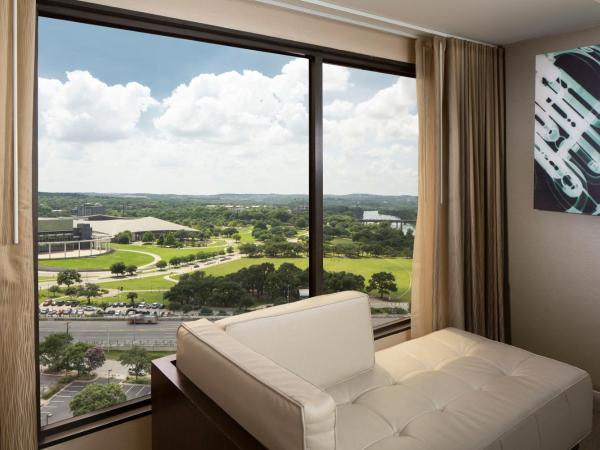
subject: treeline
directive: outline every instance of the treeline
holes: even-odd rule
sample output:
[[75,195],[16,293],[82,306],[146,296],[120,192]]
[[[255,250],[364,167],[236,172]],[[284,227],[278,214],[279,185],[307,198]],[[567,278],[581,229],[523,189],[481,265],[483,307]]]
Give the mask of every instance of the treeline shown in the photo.
[[[201,271],[183,274],[177,284],[164,294],[164,298],[170,301],[170,309],[188,311],[205,307],[214,307],[235,308],[241,310],[246,309],[256,304],[271,303],[277,304],[300,300],[300,289],[308,287],[308,269],[303,270],[291,263],[283,263],[277,268],[271,263],[262,263],[243,268],[237,272],[222,276],[207,275]],[[340,272],[324,272],[324,293],[332,293],[346,290],[377,291],[382,298],[386,293],[398,291],[393,274],[384,272],[373,274],[367,285],[364,276],[342,271]]]

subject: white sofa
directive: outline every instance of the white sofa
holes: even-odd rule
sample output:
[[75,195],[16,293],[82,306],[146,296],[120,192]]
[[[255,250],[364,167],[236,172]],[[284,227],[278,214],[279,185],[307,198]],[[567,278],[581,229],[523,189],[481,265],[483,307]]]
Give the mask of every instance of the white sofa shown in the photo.
[[580,369],[456,329],[450,328],[379,351],[375,352],[367,295],[356,292],[344,292],[319,297],[227,318],[214,323],[204,319],[183,324],[178,330],[177,349],[177,368],[268,449],[351,450],[358,449],[381,450],[570,450],[592,430],[592,389],[589,375]]

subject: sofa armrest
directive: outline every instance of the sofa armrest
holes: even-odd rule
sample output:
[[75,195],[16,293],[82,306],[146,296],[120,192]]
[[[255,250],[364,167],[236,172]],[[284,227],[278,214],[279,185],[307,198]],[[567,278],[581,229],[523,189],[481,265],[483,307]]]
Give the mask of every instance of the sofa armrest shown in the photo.
[[178,329],[177,344],[177,368],[217,404],[269,449],[312,450],[333,450],[335,446],[335,403],[330,395],[265,357],[245,346],[207,319],[182,324]]

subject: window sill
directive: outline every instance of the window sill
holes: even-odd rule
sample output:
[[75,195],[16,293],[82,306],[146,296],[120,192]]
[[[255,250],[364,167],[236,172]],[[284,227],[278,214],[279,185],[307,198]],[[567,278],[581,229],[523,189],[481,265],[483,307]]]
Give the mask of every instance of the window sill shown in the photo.
[[87,414],[57,422],[44,427],[40,430],[39,441],[39,449],[45,448],[114,426],[151,414],[151,400],[149,396],[131,400],[102,410],[91,412]]
[[410,330],[411,326],[411,320],[410,316],[407,316],[378,325],[373,327],[373,332],[375,340],[381,339],[395,334]]

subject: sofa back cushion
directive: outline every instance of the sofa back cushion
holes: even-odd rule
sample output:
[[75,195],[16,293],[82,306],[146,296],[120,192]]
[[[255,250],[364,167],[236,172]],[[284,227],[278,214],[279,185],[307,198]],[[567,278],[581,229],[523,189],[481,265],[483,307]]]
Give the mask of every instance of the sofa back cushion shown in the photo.
[[309,299],[256,311],[224,319],[215,323],[235,339],[313,384],[324,389],[337,383],[371,369],[374,365],[374,345],[368,296],[359,292],[347,291],[339,293],[314,297]]

